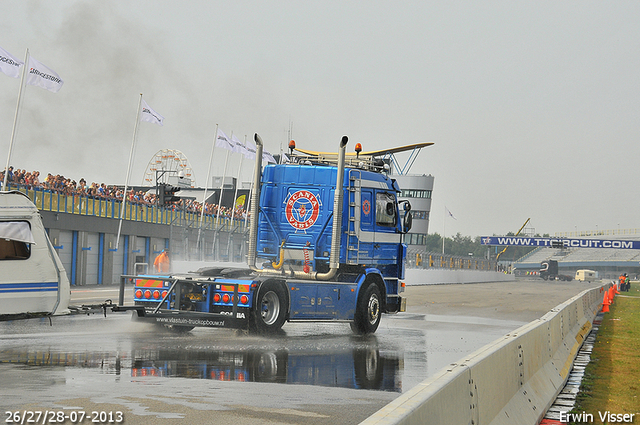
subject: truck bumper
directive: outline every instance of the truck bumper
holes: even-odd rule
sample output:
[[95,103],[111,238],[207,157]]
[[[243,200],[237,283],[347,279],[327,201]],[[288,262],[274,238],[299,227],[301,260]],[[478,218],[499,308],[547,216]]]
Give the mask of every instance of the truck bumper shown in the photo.
[[111,310],[115,312],[131,310],[136,312],[137,318],[136,320],[170,326],[197,327],[226,328],[247,329],[249,322],[249,316],[248,312],[238,312],[234,318],[231,314],[217,313],[209,313],[190,311],[183,311],[167,310],[155,312],[151,309],[140,306],[114,306]]

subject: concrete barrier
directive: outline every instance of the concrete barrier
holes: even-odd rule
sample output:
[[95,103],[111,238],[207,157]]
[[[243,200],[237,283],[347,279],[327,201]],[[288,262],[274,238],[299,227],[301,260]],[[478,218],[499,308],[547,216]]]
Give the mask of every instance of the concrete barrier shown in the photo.
[[466,424],[477,425],[538,424],[563,387],[579,348],[591,329],[593,321],[601,306],[603,295],[602,289],[611,286],[607,284],[602,287],[585,291],[553,309],[541,318],[526,325],[482,348],[411,389],[364,421],[365,425],[400,424]]

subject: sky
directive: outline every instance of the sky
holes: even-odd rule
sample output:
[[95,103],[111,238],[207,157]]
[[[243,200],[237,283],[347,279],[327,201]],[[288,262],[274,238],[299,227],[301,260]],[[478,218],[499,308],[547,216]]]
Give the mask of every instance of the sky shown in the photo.
[[[205,184],[216,126],[242,140],[260,134],[267,150],[277,154],[293,138],[299,148],[336,151],[342,135],[349,136],[349,150],[359,141],[367,151],[427,141],[436,143],[422,150],[409,173],[435,176],[429,233],[478,236],[516,232],[529,217],[528,231],[546,233],[639,228],[640,197],[636,192],[640,154],[640,2],[552,1],[287,1],[147,0],[127,1],[61,0],[55,1],[1,0],[0,47],[22,60],[26,52],[59,74],[65,84],[57,94],[31,85],[25,89],[11,160],[13,167],[106,184],[124,184],[140,96],[166,120],[163,126],[140,122],[130,184],[142,184],[150,161],[162,149],[180,150],[188,160],[198,186]],[[0,73],[0,168],[6,163],[20,81]],[[241,180],[250,181],[250,166],[233,153],[227,164],[231,174],[241,167]],[[223,175],[227,152],[214,150],[211,175]]]

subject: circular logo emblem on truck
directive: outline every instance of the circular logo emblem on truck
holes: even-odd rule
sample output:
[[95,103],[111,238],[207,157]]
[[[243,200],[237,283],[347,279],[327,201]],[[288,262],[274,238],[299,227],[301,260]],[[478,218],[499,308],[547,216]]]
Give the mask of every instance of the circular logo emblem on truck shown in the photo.
[[305,190],[300,190],[290,195],[286,203],[285,212],[288,223],[297,230],[305,230],[312,226],[317,220],[319,213],[320,202],[313,193]]
[[365,215],[369,215],[371,211],[371,205],[369,201],[365,199],[362,204],[362,210]]

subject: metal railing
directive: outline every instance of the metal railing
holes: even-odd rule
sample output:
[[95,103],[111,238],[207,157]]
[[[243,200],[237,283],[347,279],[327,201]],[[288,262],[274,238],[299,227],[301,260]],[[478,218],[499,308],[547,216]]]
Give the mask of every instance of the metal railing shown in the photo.
[[407,267],[414,268],[431,269],[429,268],[444,269],[477,270],[495,271],[497,267],[496,261],[472,257],[455,256],[430,252],[411,252],[407,254]]
[[[120,219],[122,204],[122,200],[99,198],[74,194],[67,194],[38,187],[31,187],[24,185],[8,184],[8,190],[14,190],[24,193],[36,206],[41,211],[82,215],[114,219]],[[186,210],[162,207],[138,203],[127,203],[123,212],[123,220],[169,225],[176,222],[180,219],[198,226],[200,225],[200,213]],[[212,214],[203,214],[202,219],[202,228],[221,231],[241,233],[245,231],[244,226],[235,226],[231,229],[231,219],[227,217],[217,217]]]

